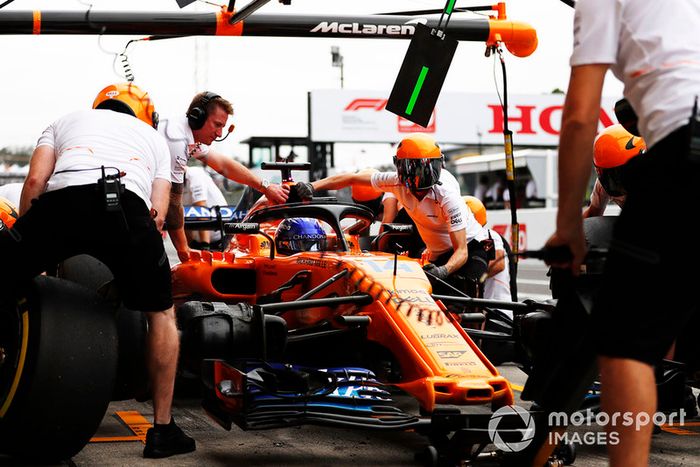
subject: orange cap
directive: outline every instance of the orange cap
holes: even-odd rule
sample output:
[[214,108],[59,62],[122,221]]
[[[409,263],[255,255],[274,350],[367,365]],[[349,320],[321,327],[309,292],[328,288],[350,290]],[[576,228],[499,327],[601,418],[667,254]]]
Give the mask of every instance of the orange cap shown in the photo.
[[486,209],[482,201],[475,197],[467,195],[468,196],[463,196],[463,199],[469,208],[480,225],[485,226],[487,222],[487,214]]
[[110,103],[117,101],[126,105],[131,112],[130,113],[150,126],[157,128],[158,122],[158,115],[155,111],[154,105],[147,93],[134,84],[129,82],[127,83],[111,84],[100,91],[93,102],[92,108],[94,109],[99,107],[110,108]]
[[442,154],[440,148],[433,138],[423,133],[413,133],[401,140],[398,146],[396,156],[399,159],[428,159],[441,158]]
[[646,146],[643,138],[635,136],[630,133],[620,124],[615,124],[604,129],[597,137],[594,144],[594,163],[597,168],[602,169],[607,169],[617,167],[624,164],[633,157],[638,155],[646,150]]

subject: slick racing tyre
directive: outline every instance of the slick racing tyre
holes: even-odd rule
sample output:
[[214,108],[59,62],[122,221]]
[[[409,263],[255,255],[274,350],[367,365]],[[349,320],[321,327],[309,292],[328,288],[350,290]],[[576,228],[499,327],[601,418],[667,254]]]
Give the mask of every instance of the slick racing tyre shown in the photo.
[[117,364],[117,333],[113,315],[95,293],[79,285],[52,277],[40,276],[32,281],[26,294],[16,302],[5,297],[0,307],[0,453],[45,461],[55,461],[69,458],[79,452],[99,427],[110,401]]
[[92,256],[82,254],[69,258],[60,264],[58,270],[58,277],[81,284],[89,289],[97,292],[106,300],[113,303],[118,333],[118,344],[119,354],[117,374],[114,391],[112,397],[112,401],[126,400],[134,398],[141,401],[149,399],[148,376],[145,364],[145,350],[147,327],[147,321],[143,313],[125,308],[121,303],[117,289],[113,284],[113,275],[106,265]]

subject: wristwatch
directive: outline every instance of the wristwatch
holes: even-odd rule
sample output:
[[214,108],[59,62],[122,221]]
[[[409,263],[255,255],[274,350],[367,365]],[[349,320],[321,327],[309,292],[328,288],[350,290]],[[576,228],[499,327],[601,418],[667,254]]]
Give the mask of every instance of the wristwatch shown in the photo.
[[268,189],[270,185],[270,181],[266,179],[261,179],[261,185],[263,190],[267,190]]

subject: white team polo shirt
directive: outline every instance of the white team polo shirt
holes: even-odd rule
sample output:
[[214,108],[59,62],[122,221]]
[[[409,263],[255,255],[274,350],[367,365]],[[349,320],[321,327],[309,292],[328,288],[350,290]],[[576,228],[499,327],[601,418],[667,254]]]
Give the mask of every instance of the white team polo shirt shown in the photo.
[[170,151],[171,161],[171,175],[173,183],[184,183],[184,176],[188,161],[191,156],[200,159],[206,156],[209,151],[209,146],[195,143],[193,133],[190,127],[186,116],[182,116],[160,121],[158,130],[165,139]]
[[46,191],[51,191],[73,186],[96,183],[102,176],[99,167],[105,166],[107,176],[115,173],[113,167],[127,174],[121,178],[127,189],[138,195],[150,209],[153,180],[157,178],[170,181],[170,161],[167,145],[155,129],[135,117],[110,110],[95,110],[89,109],[71,113],[57,120],[46,129],[38,140],[37,147],[46,145],[52,147],[56,158],[54,172],[48,180]]
[[[484,283],[484,289],[483,298],[488,299],[504,301],[511,301],[510,279],[509,260],[507,254],[503,259],[505,268],[493,276],[486,279]],[[493,240],[495,250],[505,250],[502,237],[497,232],[490,230],[491,237]],[[511,310],[502,310],[512,318],[513,314]]]
[[625,84],[624,94],[639,117],[639,129],[649,148],[669,134],[687,123],[691,115],[694,96],[700,95],[700,35],[697,30],[700,20],[700,2],[688,0],[579,0],[576,4],[574,20],[574,47],[570,62],[571,66],[591,64],[610,64],[613,74]]
[[453,248],[449,233],[465,229],[467,237],[467,242],[473,239],[482,240],[487,238],[487,233],[476,220],[467,207],[461,196],[458,182],[448,171],[443,169],[440,178],[441,185],[434,185],[425,197],[420,201],[400,182],[397,172],[379,172],[372,174],[371,181],[373,187],[378,190],[392,193],[404,207],[415,223],[421,237],[429,250],[431,261]]
[[0,186],[0,197],[6,198],[17,209],[19,209],[20,202],[21,196],[21,192],[23,188],[23,183],[11,183]]
[[186,178],[185,189],[183,195],[183,202],[186,204],[193,204],[197,202],[205,202],[207,207],[216,206],[225,206],[228,204],[224,196],[211,177],[203,167],[187,167],[186,172]]

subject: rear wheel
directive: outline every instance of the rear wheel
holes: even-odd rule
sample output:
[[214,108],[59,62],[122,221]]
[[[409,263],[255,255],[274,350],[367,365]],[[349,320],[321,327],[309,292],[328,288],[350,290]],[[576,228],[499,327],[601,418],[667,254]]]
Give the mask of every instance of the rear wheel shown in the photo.
[[50,277],[40,276],[33,281],[26,297],[17,304],[5,302],[0,307],[0,452],[21,457],[55,461],[69,458],[79,452],[99,427],[111,398],[117,362],[117,334],[113,314],[102,306],[96,294],[76,284]]
[[149,399],[148,376],[145,362],[147,323],[145,315],[141,312],[128,309],[121,303],[120,296],[113,282],[113,275],[106,265],[92,256],[82,254],[70,258],[61,263],[58,269],[58,276],[85,286],[89,289],[97,292],[104,298],[114,304],[115,310],[115,317],[118,334],[118,345],[119,353],[117,375],[112,400],[126,400],[134,398],[141,401]]

